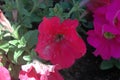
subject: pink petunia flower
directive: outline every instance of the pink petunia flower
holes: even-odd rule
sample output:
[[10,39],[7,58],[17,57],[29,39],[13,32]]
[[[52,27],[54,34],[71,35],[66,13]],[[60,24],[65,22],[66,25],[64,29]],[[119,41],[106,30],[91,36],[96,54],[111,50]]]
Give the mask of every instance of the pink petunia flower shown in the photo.
[[53,64],[57,64],[61,67],[59,68],[66,68],[70,67],[74,62],[76,58],[77,59],[83,56],[86,52],[86,47],[84,42],[79,36],[76,31],[76,27],[78,26],[78,21],[76,20],[67,19],[62,22],[59,21],[61,20],[57,17],[53,17],[48,19],[49,18],[44,17],[42,22],[40,23],[39,27],[38,31],[39,30],[38,42],[35,51],[36,49],[36,51],[39,55],[42,58],[46,60],[50,60]]
[[6,17],[4,15],[1,9],[0,12],[0,23],[3,27],[3,29],[5,29],[11,32],[12,33],[13,32],[13,28],[12,28],[10,23]]
[[110,58],[114,58],[119,59],[120,57],[120,18],[119,20],[120,12],[119,14],[120,10],[120,6],[119,3],[120,1],[118,0],[112,0],[114,1],[110,3],[112,4],[102,7],[98,8],[94,13],[94,30],[92,30],[88,31],[88,43],[97,49],[95,50],[94,55],[96,56],[100,55],[104,60],[109,60]]
[[94,12],[96,9],[105,5],[108,5],[109,4],[111,0],[89,0],[88,5],[87,3],[87,7],[90,11]]
[[1,66],[0,67],[0,80],[11,80],[11,78],[9,72],[5,67]]
[[35,60],[33,63],[27,64],[22,66],[22,69],[19,74],[19,79],[22,80],[65,80],[63,78],[59,73],[56,68],[56,66],[52,65],[46,65],[39,62]]

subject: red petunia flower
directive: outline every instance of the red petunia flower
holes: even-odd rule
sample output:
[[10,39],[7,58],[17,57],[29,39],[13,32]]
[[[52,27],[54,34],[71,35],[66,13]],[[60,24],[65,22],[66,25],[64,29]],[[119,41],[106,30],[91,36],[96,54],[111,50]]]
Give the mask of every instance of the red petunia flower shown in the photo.
[[64,80],[62,76],[61,76],[56,68],[56,66],[52,65],[46,65],[41,63],[37,61],[33,61],[35,62],[29,64],[23,65],[22,64],[22,69],[19,74],[19,79],[22,80]]
[[43,20],[39,26],[39,30],[38,28],[40,34],[39,34],[38,38],[38,42],[35,51],[36,49],[36,51],[39,55],[42,58],[46,60],[50,60],[53,64],[57,64],[62,68],[66,68],[70,67],[74,62],[76,58],[77,59],[83,56],[86,52],[86,46],[84,42],[79,36],[76,31],[76,27],[78,26],[78,21],[76,20],[67,19],[62,22],[59,21],[61,20],[57,17],[53,17],[48,19],[49,18],[44,17]]

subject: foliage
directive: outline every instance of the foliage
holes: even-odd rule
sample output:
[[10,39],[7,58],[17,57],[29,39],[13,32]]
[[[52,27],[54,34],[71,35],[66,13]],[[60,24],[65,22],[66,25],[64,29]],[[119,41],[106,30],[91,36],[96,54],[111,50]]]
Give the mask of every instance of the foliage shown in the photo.
[[[37,55],[34,51],[35,46],[37,42],[38,30],[37,31],[38,25],[35,24],[37,24],[41,21],[44,16],[48,17],[57,16],[61,18],[61,20],[68,19],[66,18],[71,18],[73,19],[78,18],[80,22],[81,21],[83,20],[80,16],[84,10],[83,8],[79,8],[79,5],[80,1],[61,2],[57,3],[56,4],[54,0],[5,0],[0,2],[3,2],[2,7],[1,7],[4,12],[6,17],[7,17],[10,22],[13,32],[12,33],[7,30],[2,30],[2,27],[4,27],[4,25],[1,25],[0,36],[0,50],[2,58],[1,65],[6,66],[9,70],[13,79],[17,79],[18,77],[18,75],[21,65],[28,63],[30,63],[33,59],[37,57]],[[14,69],[18,69],[19,70],[14,70]],[[75,16],[76,15],[78,16]],[[15,74],[12,74],[13,73]]]
[[[40,56],[38,57],[39,54],[42,54],[42,52],[37,53],[36,51],[35,53],[35,48],[37,44],[41,42],[38,40],[41,34],[41,33],[38,28],[39,24],[42,25],[42,19],[45,20],[45,17],[50,18],[54,16],[55,16],[59,17],[61,21],[60,23],[64,22],[66,20],[70,21],[72,19],[77,19],[80,23],[78,26],[77,30],[70,30],[65,33],[74,33],[78,36],[77,32],[76,31],[83,34],[84,35],[79,35],[84,38],[87,34],[88,36],[87,40],[90,45],[91,45],[98,50],[94,52],[95,57],[99,55],[105,60],[101,63],[100,68],[103,70],[109,69],[115,66],[119,69],[120,69],[119,52],[119,45],[118,45],[120,40],[119,35],[120,35],[119,30],[120,30],[119,26],[119,11],[118,7],[120,7],[117,3],[118,2],[113,3],[109,0],[104,0],[100,1],[96,0],[1,0],[0,3],[0,9],[1,7],[0,14],[0,66],[5,66],[0,68],[2,69],[9,70],[10,74],[12,80],[17,80],[22,66],[25,65],[29,65],[30,71],[34,72],[35,66],[33,68],[30,64],[34,65],[34,59],[37,59],[38,63],[37,62],[37,67],[40,61],[41,64],[41,62],[48,63],[47,59],[45,61],[40,58]],[[80,51],[82,51],[77,47],[84,48],[74,43],[75,42],[77,43],[76,39],[74,40],[75,37],[74,36],[67,41],[72,40],[73,42],[67,45],[72,45],[73,48],[69,47],[69,49],[71,49],[71,54],[73,51],[74,55]],[[72,23],[73,22],[68,22],[67,25],[64,24],[65,27],[71,27]],[[70,64],[74,64],[74,60],[70,59],[72,60],[68,60],[69,65]],[[58,72],[59,68],[57,68],[57,73],[53,74],[57,76],[60,76]],[[107,51],[109,52],[109,48],[108,50],[109,45],[112,45],[110,49],[111,53],[106,53]],[[49,28],[47,29],[51,29],[51,34],[53,34],[54,29]],[[101,44],[102,42],[102,46],[98,47],[99,43]],[[54,49],[51,50],[53,50],[51,54],[55,53]],[[50,26],[54,27],[54,24],[50,24]],[[45,44],[48,42],[44,43],[46,41],[40,41]],[[86,51],[85,50],[83,55],[79,54],[82,56],[84,55]],[[35,70],[35,74],[37,74],[37,70]],[[26,74],[30,73],[26,70]],[[108,49],[106,50],[108,51],[101,50],[104,49]],[[51,21],[53,20],[49,20],[48,24]],[[108,10],[105,10],[107,6]],[[45,24],[49,26],[47,23],[43,23]],[[47,32],[46,30],[42,33]],[[67,62],[64,66],[66,67]],[[117,0],[112,0],[115,1],[119,1]],[[3,78],[1,77],[0,77],[1,80]],[[62,80],[62,77],[59,79]],[[112,4],[110,5],[106,5],[108,4]],[[116,6],[115,6],[113,5],[117,5],[117,8]],[[114,14],[114,12],[116,13],[118,14]],[[107,23],[107,27],[105,26]],[[58,31],[62,29],[60,28]],[[115,38],[117,35],[117,39]],[[116,42],[116,46],[114,45]],[[54,66],[56,65],[58,64],[54,64]],[[22,69],[24,72],[26,69],[25,70]],[[49,72],[53,72],[55,71],[51,71]],[[109,17],[107,16],[112,15]],[[46,40],[48,37],[47,35]],[[63,51],[64,53],[64,50],[60,50]],[[69,52],[70,54],[70,51],[66,51]],[[104,55],[105,52],[106,55]],[[77,26],[76,24],[75,27]],[[51,41],[54,39],[50,40]],[[55,54],[53,57],[54,58]],[[107,44],[107,48],[106,47]]]

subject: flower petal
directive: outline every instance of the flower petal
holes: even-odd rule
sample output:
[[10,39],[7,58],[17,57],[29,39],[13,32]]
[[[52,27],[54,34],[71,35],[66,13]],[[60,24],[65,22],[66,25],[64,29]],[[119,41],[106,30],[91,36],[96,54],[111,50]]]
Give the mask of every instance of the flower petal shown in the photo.
[[11,78],[8,70],[4,67],[0,66],[0,80],[11,80]]

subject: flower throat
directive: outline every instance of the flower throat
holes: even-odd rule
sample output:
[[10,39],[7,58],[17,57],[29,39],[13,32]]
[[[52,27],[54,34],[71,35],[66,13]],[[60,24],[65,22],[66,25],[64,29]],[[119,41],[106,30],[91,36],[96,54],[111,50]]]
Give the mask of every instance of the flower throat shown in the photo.
[[114,35],[113,34],[109,32],[105,32],[104,35],[105,38],[108,39],[112,39],[116,36]]
[[55,40],[57,42],[61,41],[62,39],[63,41],[63,34],[57,34]]

